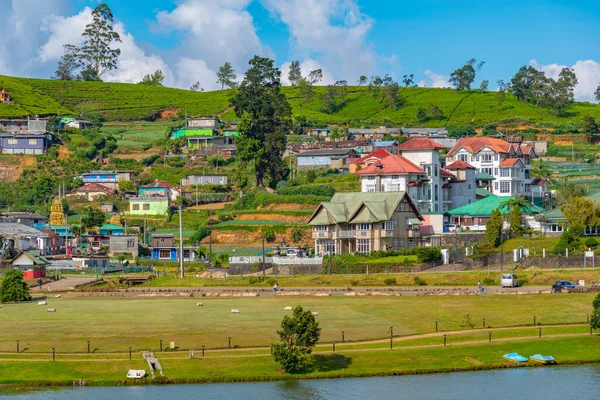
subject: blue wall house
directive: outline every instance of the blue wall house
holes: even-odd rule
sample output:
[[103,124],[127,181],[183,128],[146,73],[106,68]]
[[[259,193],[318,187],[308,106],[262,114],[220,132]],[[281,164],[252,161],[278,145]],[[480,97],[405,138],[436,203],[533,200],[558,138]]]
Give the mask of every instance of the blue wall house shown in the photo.
[[334,149],[328,149],[308,150],[297,155],[297,160],[298,170],[307,170],[323,168],[327,168],[338,169],[344,171],[349,169],[349,158],[356,158],[358,154],[354,149]]
[[3,154],[19,154],[42,155],[46,154],[47,150],[51,146],[52,133],[42,134],[8,133],[2,133],[0,136],[0,149]]
[[124,233],[124,229],[122,226],[115,224],[105,224],[100,227],[100,235],[123,235]]

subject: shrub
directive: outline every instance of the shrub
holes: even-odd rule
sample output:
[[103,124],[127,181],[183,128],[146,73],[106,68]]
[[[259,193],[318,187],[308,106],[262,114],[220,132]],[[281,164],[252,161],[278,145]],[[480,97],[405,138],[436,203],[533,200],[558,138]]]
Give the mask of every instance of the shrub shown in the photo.
[[335,190],[331,185],[327,184],[310,184],[312,185],[291,186],[281,189],[280,194],[283,195],[305,195],[320,196],[331,197],[335,194]]
[[591,237],[585,241],[585,246],[592,249],[598,246],[598,242],[595,238]]
[[253,285],[259,282],[259,279],[257,277],[253,276],[252,276],[248,278],[248,281],[249,285]]
[[528,279],[522,278],[524,279],[518,279],[518,285],[519,287],[524,286],[528,284]]
[[440,248],[436,247],[417,247],[414,251],[418,258],[419,262],[430,262],[437,261],[441,259],[441,252]]
[[359,285],[359,281],[357,280],[351,280],[350,283],[351,286],[357,286]]
[[413,279],[415,285],[420,286],[425,286],[427,285],[426,281],[418,276],[415,276]]
[[384,284],[387,286],[393,286],[397,285],[397,281],[396,278],[388,278],[384,279]]
[[264,239],[268,242],[274,242],[276,239],[275,231],[274,231],[273,227],[265,226],[261,228],[261,232]]
[[496,284],[493,278],[484,278],[482,282],[483,282],[484,285],[489,286]]

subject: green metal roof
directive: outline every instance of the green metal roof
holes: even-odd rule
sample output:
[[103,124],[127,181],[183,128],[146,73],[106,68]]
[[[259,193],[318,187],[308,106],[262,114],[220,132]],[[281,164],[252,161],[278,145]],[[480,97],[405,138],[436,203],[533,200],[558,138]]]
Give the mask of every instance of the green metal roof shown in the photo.
[[[45,265],[49,264],[49,261],[44,257],[39,254],[39,251],[23,251],[22,253],[26,255],[33,261],[35,265]],[[15,259],[19,257],[19,255],[16,256]]]
[[[560,209],[561,208],[555,208],[544,213],[547,218],[556,220],[559,219],[565,219],[564,215]],[[596,191],[596,192],[590,194],[584,197],[585,198],[592,201],[595,205],[600,205],[600,191]]]
[[360,192],[342,193],[338,193],[334,195],[330,202],[321,203],[320,207],[315,212],[308,223],[310,225],[321,225],[335,223],[369,223],[387,220],[391,219],[391,216],[399,203],[405,195],[404,191],[398,192],[380,192],[366,193]]
[[485,197],[492,196],[493,194],[487,190],[483,188],[477,188],[476,191],[476,195],[478,196]]
[[489,180],[487,181],[495,180],[495,178],[491,175],[487,173],[483,172],[481,172],[476,174],[476,180]]
[[121,226],[116,224],[105,224],[100,227],[101,230],[121,230],[125,229]]
[[[489,196],[484,198],[452,210],[448,211],[449,215],[480,217],[489,217],[492,215],[492,211],[499,209],[503,213],[508,212],[508,208],[501,205],[505,202],[514,199],[512,196]],[[525,209],[521,209],[522,213],[528,215],[543,212],[543,210],[538,207],[529,206]]]

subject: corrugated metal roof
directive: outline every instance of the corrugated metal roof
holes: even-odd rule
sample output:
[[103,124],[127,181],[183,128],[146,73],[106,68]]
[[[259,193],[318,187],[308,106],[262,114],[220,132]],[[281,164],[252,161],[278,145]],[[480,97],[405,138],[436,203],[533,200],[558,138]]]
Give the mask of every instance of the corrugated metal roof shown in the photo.
[[9,235],[19,236],[42,237],[46,237],[48,236],[41,231],[26,225],[17,223],[0,223],[0,236]]
[[[492,215],[492,211],[499,209],[504,213],[508,212],[508,208],[502,204],[515,198],[508,196],[489,196],[469,204],[448,211],[449,215],[480,217],[488,217]],[[526,209],[521,209],[522,213],[527,215],[540,213],[540,208],[531,206]]]

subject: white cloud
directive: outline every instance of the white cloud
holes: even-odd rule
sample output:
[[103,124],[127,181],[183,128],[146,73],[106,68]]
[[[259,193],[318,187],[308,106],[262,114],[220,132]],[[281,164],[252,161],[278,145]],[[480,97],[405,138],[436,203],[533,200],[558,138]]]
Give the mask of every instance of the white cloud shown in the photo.
[[195,82],[200,82],[201,87],[206,90],[220,89],[220,86],[216,83],[217,79],[216,72],[210,69],[204,60],[193,59],[182,57],[177,64],[176,70],[178,78],[178,85],[183,88],[189,89]]
[[375,73],[376,56],[367,42],[367,35],[372,25],[372,20],[362,12],[354,0],[261,0],[267,9],[287,26],[291,35],[290,41],[293,49],[294,58],[310,60],[323,66],[324,73],[331,77],[331,81],[343,79],[354,82],[361,75],[369,76]]
[[[578,83],[574,90],[574,96],[576,101],[583,101],[596,102],[594,93],[600,82],[600,64],[593,60],[580,60],[568,68],[572,68],[578,78]],[[554,79],[558,79],[561,70],[568,67],[566,65],[552,64],[544,65],[540,64],[535,60],[531,60],[530,65],[539,70],[543,71],[546,76]]]
[[426,70],[425,73],[428,79],[419,81],[418,86],[423,87],[444,88],[451,87],[449,80],[449,76],[441,74],[437,74],[429,70]]
[[92,21],[92,9],[86,7],[78,14],[68,17],[56,16],[52,15],[47,17],[42,25],[41,30],[49,35],[45,44],[41,46],[38,53],[39,57],[42,62],[55,61],[61,58],[64,52],[64,44],[80,45],[83,40],[81,34],[85,29],[86,25]]

